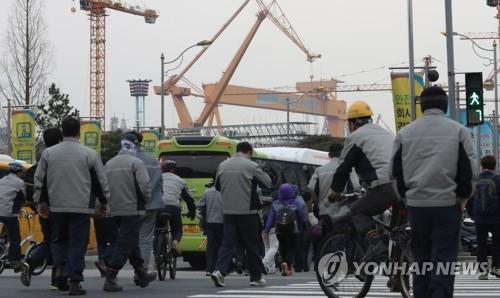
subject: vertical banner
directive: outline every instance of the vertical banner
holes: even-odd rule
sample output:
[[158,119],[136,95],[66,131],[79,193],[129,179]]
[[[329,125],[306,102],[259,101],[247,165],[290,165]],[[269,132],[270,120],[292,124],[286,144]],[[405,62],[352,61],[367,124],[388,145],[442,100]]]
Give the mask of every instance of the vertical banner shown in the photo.
[[86,146],[95,150],[99,155],[101,152],[101,125],[100,121],[96,120],[89,120],[87,121],[81,121],[80,138],[80,143]]
[[[411,122],[411,109],[409,81],[409,73],[391,73],[391,79],[393,98],[394,112],[395,116],[396,132]],[[418,99],[423,89],[424,83],[422,74],[415,73],[415,95]],[[417,102],[416,108],[416,112],[417,118],[421,116],[420,104]]]
[[156,130],[148,130],[146,131],[142,131],[141,133],[143,137],[143,140],[141,145],[143,151],[155,158],[157,157],[157,146],[160,139],[160,132]]
[[30,110],[19,110],[17,111],[12,111],[12,124],[11,128],[12,144],[12,155],[14,159],[25,161],[28,163],[33,164],[36,160],[36,142],[35,113]]

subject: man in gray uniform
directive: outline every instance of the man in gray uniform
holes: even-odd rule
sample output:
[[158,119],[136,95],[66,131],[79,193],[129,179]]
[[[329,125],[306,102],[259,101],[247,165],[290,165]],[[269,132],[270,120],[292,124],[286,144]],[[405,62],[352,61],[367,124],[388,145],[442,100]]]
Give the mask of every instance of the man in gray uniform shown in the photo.
[[[472,194],[479,170],[469,130],[459,123],[444,116],[448,107],[448,97],[442,88],[434,86],[424,90],[421,94],[420,100],[423,116],[402,129],[395,138],[390,176],[397,182],[398,193],[407,201],[411,231],[411,246],[414,259],[421,269],[423,262],[433,262],[433,269],[414,276],[413,281],[414,298],[452,298],[454,286],[454,263],[457,259],[462,210],[465,202]],[[435,272],[439,262],[442,268],[452,268],[452,272]]]
[[103,291],[116,292],[124,290],[117,283],[116,276],[123,267],[128,259],[133,268],[138,279],[136,284],[142,288],[147,287],[149,283],[156,278],[156,273],[147,273],[144,267],[144,262],[140,254],[139,243],[140,216],[145,214],[145,204],[150,200],[151,190],[149,182],[149,178],[146,167],[142,161],[135,156],[139,141],[136,135],[132,133],[125,133],[122,137],[122,148],[117,156],[116,156],[106,163],[106,173],[110,188],[111,194],[109,202],[109,214],[115,221],[119,229],[119,233],[110,262],[107,266],[106,279],[103,287]]
[[260,237],[261,222],[257,211],[262,207],[257,191],[257,186],[264,188],[270,188],[272,184],[269,176],[254,162],[250,160],[252,155],[252,146],[247,142],[242,142],[237,145],[237,153],[231,158],[221,163],[218,168],[216,177],[215,188],[221,192],[223,202],[224,218],[223,241],[219,250],[215,270],[211,277],[216,287],[224,287],[224,275],[228,272],[230,263],[239,238],[248,254],[248,263],[250,274],[250,286],[263,286],[267,283],[262,278],[262,262],[260,258],[262,241]]
[[[90,229],[90,216],[95,213],[96,196],[101,204],[100,213],[105,215],[107,208],[107,203],[109,196],[109,191],[103,165],[99,156],[95,151],[79,143],[80,129],[80,121],[70,116],[62,121],[63,142],[44,150],[35,173],[34,200],[38,205],[38,211],[39,215],[46,218],[51,217],[52,246],[51,247],[54,264],[58,268],[55,281],[59,290],[64,291],[69,290],[69,295],[85,295],[86,291],[79,285],[83,279],[83,273]],[[68,277],[71,283],[68,287]],[[41,194],[46,192],[47,196]]]

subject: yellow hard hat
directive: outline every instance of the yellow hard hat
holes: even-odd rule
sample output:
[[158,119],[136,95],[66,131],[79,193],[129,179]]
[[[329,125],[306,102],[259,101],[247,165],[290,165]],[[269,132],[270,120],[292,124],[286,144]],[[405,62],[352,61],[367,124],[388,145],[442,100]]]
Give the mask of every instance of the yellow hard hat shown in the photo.
[[352,119],[369,117],[373,116],[373,113],[370,107],[366,102],[362,101],[357,101],[355,102],[349,106],[347,113],[347,119]]

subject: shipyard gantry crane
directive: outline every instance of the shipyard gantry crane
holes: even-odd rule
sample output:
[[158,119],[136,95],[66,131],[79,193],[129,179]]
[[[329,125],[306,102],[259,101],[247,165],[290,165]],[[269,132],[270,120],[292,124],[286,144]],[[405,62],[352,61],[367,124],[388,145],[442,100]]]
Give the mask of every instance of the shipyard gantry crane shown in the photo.
[[105,43],[106,23],[107,9],[144,17],[145,22],[149,24],[154,24],[159,15],[156,10],[150,9],[137,5],[131,5],[121,1],[111,0],[80,0],[80,9],[88,13],[90,20],[90,112],[90,117],[101,121],[104,130],[105,124],[105,58],[106,48]]

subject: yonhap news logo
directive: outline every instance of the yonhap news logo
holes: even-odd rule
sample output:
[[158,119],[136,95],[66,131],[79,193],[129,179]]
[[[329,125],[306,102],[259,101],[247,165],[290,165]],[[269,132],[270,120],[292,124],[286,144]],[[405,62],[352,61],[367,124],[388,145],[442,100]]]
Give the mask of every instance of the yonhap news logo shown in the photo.
[[347,257],[344,251],[337,251],[339,252],[329,253],[323,256],[320,260],[318,264],[318,271],[321,277],[322,281],[325,286],[331,286],[342,281],[342,280],[346,278],[348,271],[348,266]]

